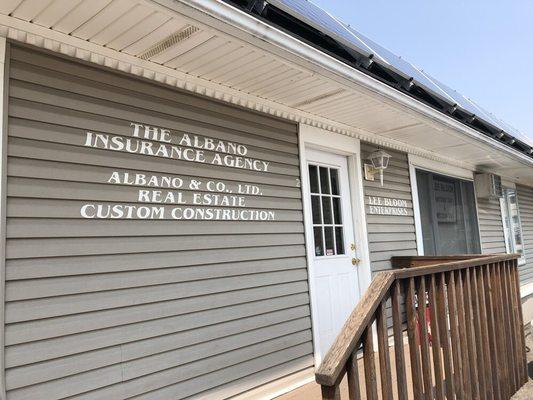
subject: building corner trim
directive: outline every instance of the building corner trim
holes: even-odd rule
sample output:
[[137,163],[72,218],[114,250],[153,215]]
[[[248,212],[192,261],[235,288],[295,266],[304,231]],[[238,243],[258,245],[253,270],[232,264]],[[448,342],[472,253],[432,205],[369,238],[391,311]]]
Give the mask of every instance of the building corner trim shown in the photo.
[[7,179],[7,154],[8,98],[9,66],[9,44],[5,38],[0,37],[0,120],[1,124],[0,131],[0,242],[0,290],[1,296],[0,303],[0,324],[2,328],[0,332],[0,399],[6,399],[5,374],[5,289],[6,227]]

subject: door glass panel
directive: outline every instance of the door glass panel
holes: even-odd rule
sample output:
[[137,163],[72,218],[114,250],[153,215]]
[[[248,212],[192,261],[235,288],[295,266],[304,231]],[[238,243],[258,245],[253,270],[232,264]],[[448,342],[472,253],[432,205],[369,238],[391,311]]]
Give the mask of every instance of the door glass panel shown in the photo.
[[311,198],[312,206],[313,224],[321,224],[322,222],[321,213],[320,196],[316,196],[314,194]]
[[324,224],[332,224],[332,216],[331,201],[331,197],[329,196],[322,196],[323,215],[324,217]]
[[312,193],[311,198],[311,203],[314,235],[315,251],[315,256],[329,256],[345,254],[344,233],[341,200],[340,194],[342,191],[340,187],[339,174],[339,170],[335,168],[310,164],[309,169],[310,188]]
[[344,245],[343,228],[341,227],[335,227],[335,232],[336,248],[337,254],[344,254]]
[[335,169],[330,169],[331,187],[333,196],[334,195],[338,195],[340,194],[339,190],[338,175],[338,171]]
[[319,188],[318,175],[317,166],[313,165],[309,165],[310,188],[311,193],[320,193]]
[[330,181],[328,172],[328,168],[324,167],[319,167],[320,173],[320,179],[321,193],[324,194],[329,194],[330,192]]
[[324,248],[323,244],[323,240],[322,227],[314,227],[314,235],[315,251],[315,255],[318,256],[323,256],[324,254],[323,248]]
[[341,211],[340,198],[334,197],[332,198],[333,204],[334,224],[338,225],[342,224],[342,218]]
[[431,255],[476,254],[480,252],[480,244],[477,221],[477,217],[473,183],[424,171],[417,170],[417,182],[424,247],[424,255]]
[[325,247],[325,255],[330,256],[335,254],[334,242],[335,242],[333,234],[333,227],[329,226],[325,226],[327,227],[324,227]]

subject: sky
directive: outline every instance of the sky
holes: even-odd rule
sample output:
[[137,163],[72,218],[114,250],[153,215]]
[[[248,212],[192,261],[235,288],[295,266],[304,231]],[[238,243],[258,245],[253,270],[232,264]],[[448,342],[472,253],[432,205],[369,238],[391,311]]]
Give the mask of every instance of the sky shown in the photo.
[[316,4],[352,26],[357,30],[457,91],[470,98],[499,118],[518,129],[533,141],[533,0],[374,0],[311,0]]

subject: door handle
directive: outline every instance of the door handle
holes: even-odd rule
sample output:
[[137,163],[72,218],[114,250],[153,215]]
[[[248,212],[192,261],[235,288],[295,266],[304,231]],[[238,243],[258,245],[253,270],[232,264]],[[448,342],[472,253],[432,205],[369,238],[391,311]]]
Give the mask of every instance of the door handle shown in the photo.
[[359,265],[359,264],[361,260],[358,258],[352,258],[352,265]]

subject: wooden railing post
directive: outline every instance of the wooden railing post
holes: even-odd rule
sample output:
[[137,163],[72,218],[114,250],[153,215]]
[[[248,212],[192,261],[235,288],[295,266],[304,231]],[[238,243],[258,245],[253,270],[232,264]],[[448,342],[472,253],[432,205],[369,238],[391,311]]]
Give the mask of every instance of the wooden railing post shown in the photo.
[[[505,305],[506,325],[510,327],[512,332],[516,326],[513,314],[513,303],[510,285],[510,277],[511,269],[510,262],[505,262],[503,266],[502,276],[503,280],[503,286]],[[511,367],[512,393],[516,392],[520,387],[519,367],[516,361],[517,350],[516,335],[512,334],[509,335],[510,345],[510,351],[508,356],[511,362]]]
[[377,311],[377,316],[376,321],[378,341],[378,349],[382,395],[382,400],[393,400],[392,380],[391,371],[391,365],[389,352],[387,324],[386,305],[385,301],[383,301]]
[[351,356],[347,364],[347,372],[348,384],[349,400],[361,400],[361,393],[359,379],[358,364],[357,355],[357,351],[354,351]]
[[[495,355],[491,351],[491,344],[489,338],[490,332],[488,318],[487,304],[486,300],[484,278],[484,267],[477,267],[475,283],[479,294],[478,299],[478,304],[480,312],[481,338],[484,359],[486,363],[485,370],[485,382],[495,382],[494,367],[498,363],[494,359]],[[493,389],[493,385],[488,385],[487,383],[486,392],[487,399],[492,399],[496,397]]]
[[339,385],[335,385],[333,386],[322,386],[321,390],[322,392],[322,398],[325,400],[339,400],[341,399],[340,394],[340,389]]
[[411,366],[411,373],[413,384],[413,392],[415,400],[422,400],[423,390],[421,364],[419,352],[419,343],[420,343],[417,326],[417,320],[415,306],[415,285],[414,278],[409,278],[408,283],[406,300],[407,322],[407,326],[409,347]]
[[494,360],[492,371],[492,375],[494,391],[494,397],[498,399],[501,398],[499,366],[500,366],[500,351],[498,347],[498,332],[496,326],[494,309],[492,285],[491,280],[491,264],[483,267],[483,280],[487,313],[488,333],[490,352]]
[[505,399],[510,398],[507,385],[508,383],[508,369],[506,353],[505,338],[501,306],[502,299],[499,289],[499,263],[495,263],[491,265],[491,286],[493,298],[493,306],[496,331],[497,350],[500,356],[500,363],[498,367],[500,390],[501,396]]
[[478,360],[477,350],[473,324],[474,316],[472,310],[472,293],[470,279],[470,269],[467,269],[463,272],[459,272],[462,277],[462,290],[464,309],[466,329],[467,348],[469,349],[469,361],[470,383],[472,391],[472,398],[474,399],[481,400],[480,391],[480,381],[477,362]]
[[418,296],[418,322],[420,333],[420,342],[422,365],[422,374],[424,386],[424,398],[427,400],[431,400],[434,398],[433,393],[432,371],[431,366],[429,346],[428,327],[426,315],[427,310],[426,297],[426,290],[425,275],[418,278],[419,281],[417,294]]
[[459,333],[458,310],[456,292],[456,285],[453,271],[448,274],[447,288],[448,286],[448,297],[449,309],[450,327],[453,363],[454,367],[454,378],[457,396],[458,400],[461,400],[466,398],[465,390],[463,386],[464,381],[463,378],[463,366],[461,342]]
[[517,259],[512,260],[512,261],[512,272],[514,284],[512,285],[514,294],[515,302],[515,309],[516,317],[518,324],[516,330],[519,337],[520,349],[520,353],[521,354],[517,355],[520,362],[521,376],[522,378],[520,383],[523,385],[527,382],[528,378],[527,371],[527,364],[525,347],[525,338],[523,332],[523,326],[524,328],[520,292],[520,287],[518,273]]
[[441,314],[437,302],[436,283],[436,279],[433,273],[430,278],[428,295],[430,306],[430,321],[432,342],[433,360],[433,366],[435,377],[435,398],[438,400],[444,400],[445,396],[443,384],[444,380],[444,376],[442,371],[441,342],[441,332],[440,325],[443,324],[447,314]]
[[455,271],[455,283],[457,307],[459,337],[461,350],[462,372],[462,385],[465,396],[469,399],[474,397],[475,386],[478,382],[473,382],[471,375],[471,350],[468,344],[467,337],[467,327],[465,315],[465,303],[463,283],[461,270]]
[[375,363],[375,356],[373,346],[372,324],[370,324],[365,331],[364,336],[363,343],[364,365],[365,377],[366,395],[367,400],[378,400],[377,389],[377,381]]
[[443,354],[446,380],[446,394],[448,399],[453,399],[455,392],[454,373],[453,368],[450,333],[450,328],[448,322],[448,309],[447,304],[446,281],[445,273],[439,274],[438,285],[437,302],[438,312],[441,317],[439,325],[441,333],[441,342],[443,350]]
[[401,302],[401,285],[399,280],[395,280],[393,288],[392,301],[393,330],[394,338],[396,371],[398,396],[399,400],[407,400],[408,398],[407,384],[405,362],[404,347],[402,323],[401,319],[402,315],[400,306]]
[[492,393],[488,388],[488,381],[489,383],[487,372],[489,372],[491,367],[490,359],[488,354],[488,343],[486,340],[486,336],[487,332],[483,329],[482,318],[486,318],[483,313],[480,300],[481,296],[478,286],[478,268],[474,267],[471,271],[467,270],[468,282],[468,297],[471,298],[472,304],[472,315],[476,349],[477,377],[479,380],[479,390],[481,399],[492,399]]

